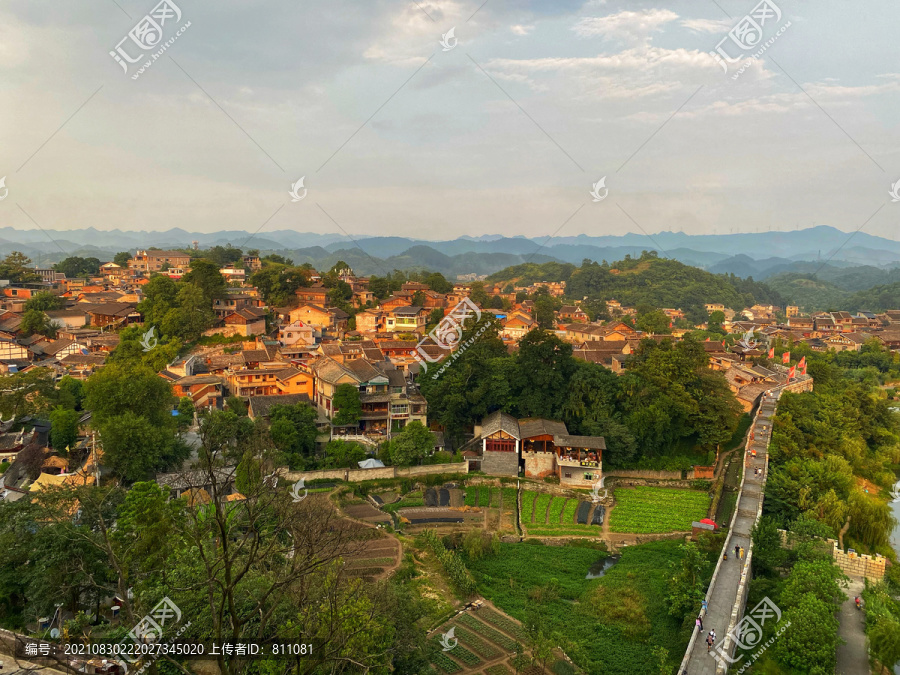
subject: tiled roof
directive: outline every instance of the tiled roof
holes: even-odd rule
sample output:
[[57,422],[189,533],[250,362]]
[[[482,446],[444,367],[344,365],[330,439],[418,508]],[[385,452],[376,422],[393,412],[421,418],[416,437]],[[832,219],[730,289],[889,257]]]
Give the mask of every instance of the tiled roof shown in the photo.
[[481,433],[482,437],[487,437],[498,431],[503,431],[517,439],[521,439],[518,421],[512,415],[498,410],[483,419]]
[[551,436],[568,434],[568,431],[564,423],[540,418],[527,418],[518,421],[519,431],[523,439],[530,438],[542,435],[551,435]]

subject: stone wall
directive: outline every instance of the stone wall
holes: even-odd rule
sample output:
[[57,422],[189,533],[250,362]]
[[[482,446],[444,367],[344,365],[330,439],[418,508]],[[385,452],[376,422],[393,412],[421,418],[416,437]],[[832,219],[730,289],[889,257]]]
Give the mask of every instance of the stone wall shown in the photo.
[[[831,546],[833,559],[836,565],[847,575],[851,577],[864,578],[879,582],[884,577],[886,570],[886,558],[878,554],[874,556],[852,552],[846,552],[841,549],[837,540],[833,539],[824,540]],[[784,530],[779,529],[783,546],[791,546],[788,542],[788,533]]]
[[681,471],[664,471],[642,470],[632,470],[627,469],[623,470],[613,470],[605,472],[605,476],[610,476],[630,478],[643,478],[669,480],[681,480],[683,476]]
[[289,482],[295,482],[302,477],[305,481],[322,480],[340,480],[350,482],[356,482],[422,475],[438,474],[465,473],[469,472],[467,462],[453,462],[455,463],[404,467],[389,467],[370,469],[340,469],[300,472],[287,472],[281,475]]
[[487,474],[493,475],[510,476],[517,476],[518,472],[519,462],[517,453],[513,452],[506,452],[484,451],[482,459],[482,471]]

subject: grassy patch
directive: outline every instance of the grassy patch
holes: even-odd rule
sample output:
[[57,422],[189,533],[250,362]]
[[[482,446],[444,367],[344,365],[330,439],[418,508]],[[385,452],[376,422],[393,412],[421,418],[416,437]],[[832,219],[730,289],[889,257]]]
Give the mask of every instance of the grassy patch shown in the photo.
[[476,634],[492,642],[508,652],[515,650],[517,645],[516,641],[493,628],[478,620],[469,614],[463,614],[458,617],[458,622],[472,630]]
[[692,522],[705,518],[709,507],[709,497],[707,493],[697,491],[650,487],[618,488],[615,493],[616,504],[610,515],[610,529],[614,532],[641,533],[659,533],[679,531],[690,531]]
[[521,522],[526,525],[532,522],[532,517],[534,513],[534,505],[538,495],[538,493],[531,491],[522,491],[522,507]]
[[[501,609],[518,620],[526,620],[528,608],[536,608],[543,624],[559,635],[561,645],[586,672],[613,675],[659,672],[659,665],[652,652],[652,647],[659,646],[668,650],[673,668],[683,654],[690,636],[690,629],[682,629],[681,622],[669,616],[665,598],[668,592],[670,565],[680,560],[679,542],[654,542],[624,549],[620,560],[600,579],[589,580],[585,577],[591,565],[604,556],[602,552],[586,548],[503,544],[498,556],[467,562],[481,593]],[[540,602],[534,600],[533,589],[544,587],[553,582],[558,594],[545,594]],[[629,617],[635,619],[635,627],[628,624]],[[479,619],[484,619],[483,610],[478,610]]]

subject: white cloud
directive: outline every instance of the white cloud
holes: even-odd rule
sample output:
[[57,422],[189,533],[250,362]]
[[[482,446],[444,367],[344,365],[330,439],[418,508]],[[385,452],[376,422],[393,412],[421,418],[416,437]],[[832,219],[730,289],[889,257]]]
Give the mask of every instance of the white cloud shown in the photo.
[[683,19],[680,23],[681,26],[698,33],[714,33],[725,32],[731,28],[733,24],[732,19],[711,20],[713,19]]
[[628,41],[649,39],[649,34],[660,30],[662,26],[678,19],[678,15],[670,10],[654,9],[641,12],[627,11],[600,17],[585,17],[578,21],[573,28],[574,32],[582,37],[604,36],[610,38],[617,38]]
[[534,25],[514,25],[510,27],[510,30],[513,34],[521,36],[525,36],[531,33],[534,29]]

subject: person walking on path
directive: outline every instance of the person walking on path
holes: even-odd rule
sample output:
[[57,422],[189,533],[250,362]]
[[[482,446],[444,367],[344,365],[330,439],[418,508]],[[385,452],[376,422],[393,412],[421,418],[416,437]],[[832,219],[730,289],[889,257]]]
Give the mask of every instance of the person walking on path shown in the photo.
[[742,560],[743,560],[744,556],[744,552],[745,552],[743,547],[739,547],[739,559]]
[[711,633],[706,637],[707,651],[709,652],[711,648],[713,643],[713,639]]
[[705,599],[701,601],[702,614],[706,613],[708,609],[708,601]]
[[740,546],[739,545],[735,545],[734,549],[734,553],[736,558],[739,557],[740,550]]
[[698,615],[697,621],[699,628],[702,632],[703,629],[703,626],[702,615]]

